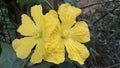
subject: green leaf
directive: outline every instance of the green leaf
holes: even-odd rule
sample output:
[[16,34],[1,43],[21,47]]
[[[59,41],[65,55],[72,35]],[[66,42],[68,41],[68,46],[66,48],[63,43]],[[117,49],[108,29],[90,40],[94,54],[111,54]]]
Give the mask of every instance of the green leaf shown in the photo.
[[76,68],[72,63],[68,62],[63,62],[65,63],[60,63],[62,64],[52,66],[51,68]]
[[55,64],[47,62],[45,62],[47,61],[42,61],[42,62],[33,66],[29,67],[30,68],[51,68],[49,67]]
[[18,3],[22,5],[31,4],[44,2],[46,0],[17,0],[17,4]]
[[22,5],[28,4],[27,3],[28,0],[17,0],[17,3],[21,4]]
[[37,0],[38,3],[45,2],[45,0]]
[[29,58],[22,60],[17,58],[14,51],[13,50],[12,46],[10,44],[2,43],[1,43],[2,52],[0,56],[0,68],[23,68],[26,63],[27,63],[28,59]]

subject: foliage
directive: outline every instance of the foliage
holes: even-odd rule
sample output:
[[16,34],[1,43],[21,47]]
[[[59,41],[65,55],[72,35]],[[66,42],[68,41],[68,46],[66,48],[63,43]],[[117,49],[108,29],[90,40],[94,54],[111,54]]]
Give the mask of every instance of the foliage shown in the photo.
[[0,64],[0,68],[22,68],[22,66],[24,65],[24,61],[25,63],[27,59],[23,60],[18,59],[15,54],[13,50],[11,45],[5,43],[1,43],[2,53],[1,52],[0,62],[1,60]]
[[17,4],[18,3],[22,5],[31,4],[44,2],[46,0],[17,0]]
[[[120,26],[120,1],[114,0],[116,1],[104,0],[95,0],[94,2],[91,0],[84,0],[84,2],[81,0],[39,0],[8,0],[10,1],[4,0],[0,0],[0,68],[41,68],[83,68],[120,68]],[[18,38],[22,37],[16,32],[16,30],[21,23],[21,14],[25,13],[29,15],[30,15],[29,9],[32,5],[37,4],[41,4],[43,5],[44,13],[45,13],[51,9],[51,8],[57,10],[57,8],[61,3],[65,3],[63,2],[68,2],[77,7],[81,8],[83,11],[83,12],[78,18],[78,20],[85,20],[89,25],[89,26],[91,33],[91,41],[86,44],[91,54],[91,55],[86,62],[85,65],[80,65],[74,61],[72,62],[68,59],[67,58],[65,62],[58,65],[53,64],[45,61],[39,64],[32,65],[34,64],[29,63],[29,57],[23,60],[17,58],[11,46],[12,46],[11,44],[12,40],[16,38],[16,37]]]

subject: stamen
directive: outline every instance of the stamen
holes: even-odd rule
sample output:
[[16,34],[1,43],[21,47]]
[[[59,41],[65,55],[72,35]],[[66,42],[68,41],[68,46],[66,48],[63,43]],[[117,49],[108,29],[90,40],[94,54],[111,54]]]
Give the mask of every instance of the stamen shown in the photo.
[[64,30],[61,37],[64,39],[69,37],[70,36],[70,32],[68,30]]
[[41,32],[37,30],[36,29],[33,33],[33,37],[36,38],[40,38],[41,36]]

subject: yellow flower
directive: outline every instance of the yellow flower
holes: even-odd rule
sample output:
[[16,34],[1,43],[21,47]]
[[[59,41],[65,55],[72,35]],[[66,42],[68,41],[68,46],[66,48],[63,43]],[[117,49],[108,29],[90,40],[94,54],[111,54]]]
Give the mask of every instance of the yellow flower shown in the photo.
[[12,43],[14,49],[18,57],[22,59],[26,58],[30,53],[33,48],[35,47],[34,53],[32,55],[30,61],[33,63],[37,63],[41,62],[43,58],[45,41],[48,37],[49,39],[49,37],[55,26],[54,27],[55,23],[50,22],[52,21],[48,21],[43,17],[51,18],[47,15],[49,14],[43,15],[42,13],[42,9],[41,5],[36,5],[31,8],[31,13],[32,19],[27,15],[26,14],[22,14],[21,20],[22,18],[22,23],[19,27],[17,31],[22,35],[26,37],[19,39],[15,39]]
[[58,15],[56,11],[52,10],[49,11],[48,16],[49,16],[53,19],[50,19],[46,17],[44,18],[47,18],[47,21],[51,21],[56,23],[57,25],[51,35],[49,41],[47,41],[45,47],[45,51],[44,60],[49,61],[47,62],[52,62],[56,64],[62,63],[65,59],[65,50],[67,51],[68,55],[68,57],[72,60],[79,62],[80,64],[84,64],[85,60],[88,58],[89,54],[89,52],[87,48],[82,43],[88,42],[90,39],[90,35],[88,27],[88,25],[83,21],[76,22],[76,17],[81,13],[81,9],[77,8],[74,7],[67,3],[64,4],[62,4],[59,8],[58,13]]
[[84,61],[88,58],[89,54],[89,52],[87,48],[82,43],[88,42],[90,39],[90,35],[89,31],[88,26],[84,21],[76,22],[76,18],[81,12],[81,10],[72,6],[67,3],[63,4],[59,7],[58,14],[57,13],[55,10],[51,10],[45,15],[42,14],[42,9],[41,5],[36,5],[31,8],[31,13],[32,19],[28,16],[25,14],[23,14],[21,18],[22,18],[22,23],[18,29],[17,31],[22,35],[26,37],[19,39],[15,39],[12,43],[14,49],[18,57],[22,59],[26,58],[30,53],[33,48],[34,50],[34,52],[31,57],[30,61],[33,63],[38,63],[42,61],[43,60],[50,62],[52,62],[56,64],[62,63],[65,59],[65,50],[67,51],[68,55],[68,57],[72,60],[79,62],[80,64],[84,64]]

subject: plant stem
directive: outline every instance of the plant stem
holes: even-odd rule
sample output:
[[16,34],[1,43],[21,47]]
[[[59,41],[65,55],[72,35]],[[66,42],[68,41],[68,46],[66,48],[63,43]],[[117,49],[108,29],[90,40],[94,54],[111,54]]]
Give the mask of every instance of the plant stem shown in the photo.
[[80,8],[81,9],[89,8],[90,7],[101,4],[111,2],[120,2],[120,1],[103,1],[105,2],[101,2],[88,5]]
[[53,9],[54,9],[53,6],[48,2],[50,1],[45,0],[46,3]]
[[33,52],[30,53],[30,54],[25,60],[22,66],[20,67],[23,68],[24,68],[27,63],[31,57],[31,56]]

